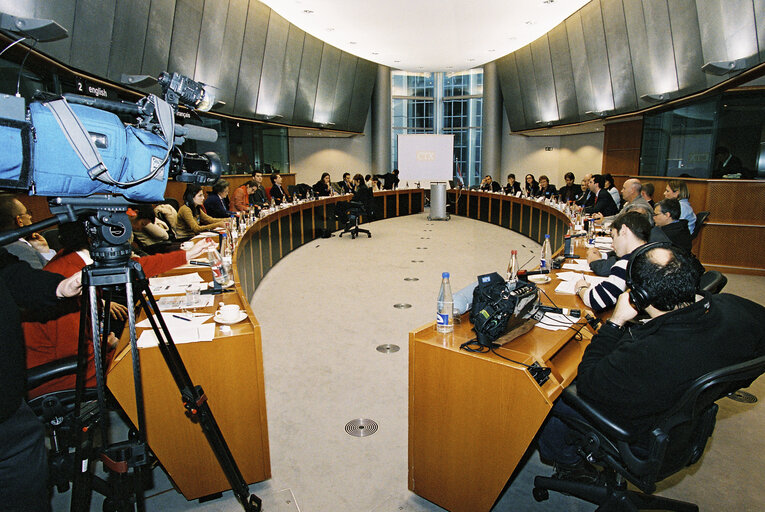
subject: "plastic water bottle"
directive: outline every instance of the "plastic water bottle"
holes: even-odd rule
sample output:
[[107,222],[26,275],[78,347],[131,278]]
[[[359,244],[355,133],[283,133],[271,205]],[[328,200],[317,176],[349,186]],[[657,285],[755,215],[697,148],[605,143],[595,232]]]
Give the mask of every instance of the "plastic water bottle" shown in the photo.
[[592,218],[589,222],[587,232],[587,236],[588,244],[590,245],[594,245],[595,239],[595,222]]
[[229,280],[228,273],[221,256],[217,249],[214,247],[208,248],[208,260],[215,282],[222,286],[228,284]]
[[543,243],[541,251],[540,264],[540,270],[551,270],[551,250],[549,238],[550,238],[549,234],[545,234],[545,239]]
[[442,274],[442,280],[437,303],[436,327],[438,332],[443,333],[448,333],[453,332],[454,328],[453,318],[454,302],[449,279],[450,275],[447,271]]
[[510,259],[507,270],[507,282],[513,283],[517,281],[518,266],[517,257],[517,250],[512,250]]

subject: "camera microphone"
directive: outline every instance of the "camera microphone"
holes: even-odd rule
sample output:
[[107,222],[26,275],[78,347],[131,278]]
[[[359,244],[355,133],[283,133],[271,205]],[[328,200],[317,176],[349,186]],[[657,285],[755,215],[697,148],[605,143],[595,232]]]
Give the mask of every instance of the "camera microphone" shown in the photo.
[[175,135],[182,138],[206,142],[216,142],[218,137],[218,132],[213,129],[195,125],[188,124],[184,125],[179,125],[175,124]]
[[547,313],[554,313],[563,314],[568,316],[572,316],[578,318],[581,316],[581,311],[578,309],[573,309],[554,307],[544,305],[540,305],[538,310]]
[[520,270],[517,272],[517,276],[520,277],[524,277],[532,275],[546,274],[550,273],[549,269],[544,269],[546,270],[536,270],[534,271]]

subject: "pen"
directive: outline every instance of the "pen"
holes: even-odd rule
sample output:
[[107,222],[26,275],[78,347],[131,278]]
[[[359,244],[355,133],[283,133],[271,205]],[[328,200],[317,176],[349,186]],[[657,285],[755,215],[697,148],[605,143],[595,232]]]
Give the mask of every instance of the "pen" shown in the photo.
[[177,318],[186,321],[191,321],[191,319],[186,318],[182,316],[175,314],[171,315],[175,318]]
[[189,262],[189,264],[201,266],[205,266],[209,267],[210,265],[208,262],[196,261],[193,260]]

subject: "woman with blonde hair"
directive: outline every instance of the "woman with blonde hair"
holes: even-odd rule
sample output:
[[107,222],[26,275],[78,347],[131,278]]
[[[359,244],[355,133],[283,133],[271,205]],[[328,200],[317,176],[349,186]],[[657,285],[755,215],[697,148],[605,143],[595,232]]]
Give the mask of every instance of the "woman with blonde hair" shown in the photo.
[[692,236],[694,231],[696,222],[696,216],[689,201],[690,195],[686,183],[681,180],[669,180],[664,192],[664,197],[667,199],[678,199],[681,207],[681,214],[680,218],[688,220],[688,228]]

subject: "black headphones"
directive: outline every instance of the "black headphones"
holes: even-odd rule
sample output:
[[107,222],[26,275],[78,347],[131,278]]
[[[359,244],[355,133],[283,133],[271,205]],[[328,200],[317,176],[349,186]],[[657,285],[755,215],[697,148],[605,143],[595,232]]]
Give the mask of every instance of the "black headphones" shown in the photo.
[[632,272],[633,263],[638,257],[651,250],[657,248],[662,248],[673,249],[673,244],[665,242],[655,242],[645,244],[634,250],[629,259],[626,269],[626,285],[629,290],[629,298],[631,303],[639,312],[645,310],[650,304],[653,298],[645,289],[635,283],[633,279]]

